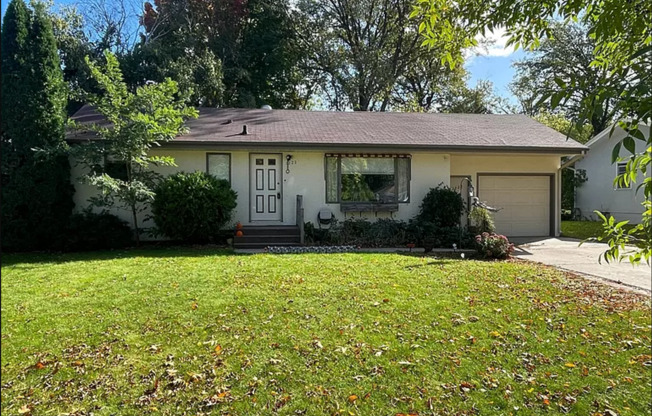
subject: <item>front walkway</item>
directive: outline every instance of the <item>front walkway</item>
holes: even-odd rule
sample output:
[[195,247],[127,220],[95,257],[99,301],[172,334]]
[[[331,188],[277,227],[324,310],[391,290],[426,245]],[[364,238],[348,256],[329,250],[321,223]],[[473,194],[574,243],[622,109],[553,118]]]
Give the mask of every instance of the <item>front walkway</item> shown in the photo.
[[644,263],[639,265],[633,265],[625,261],[618,263],[607,263],[603,260],[601,265],[598,261],[599,255],[606,250],[607,245],[602,243],[585,243],[579,247],[580,240],[564,238],[521,239],[514,238],[516,249],[514,255],[518,258],[541,263],[583,275],[592,278],[596,278],[644,291],[652,294],[652,270],[650,266]]

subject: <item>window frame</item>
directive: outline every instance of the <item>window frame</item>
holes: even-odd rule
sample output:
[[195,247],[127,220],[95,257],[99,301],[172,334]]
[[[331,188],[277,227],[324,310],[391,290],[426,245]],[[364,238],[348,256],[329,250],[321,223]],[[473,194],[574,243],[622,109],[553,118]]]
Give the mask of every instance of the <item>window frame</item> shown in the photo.
[[[628,162],[617,162],[616,167],[616,177],[620,176],[626,172],[626,167]],[[631,182],[627,185],[623,184],[621,185],[620,181],[617,181],[615,185],[616,185],[615,189],[618,190],[626,190],[631,189]],[[621,167],[623,170],[622,174],[621,172]]]
[[[218,152],[207,152],[206,155],[206,173],[210,175],[209,165],[210,167],[210,156],[215,155],[227,156],[228,158],[228,179],[229,184],[232,184],[232,154],[230,153]],[[222,179],[224,178],[220,178],[218,179]]]
[[[329,204],[347,203],[392,205],[393,204],[409,204],[411,201],[411,174],[412,170],[411,155],[402,155],[394,154],[387,156],[383,154],[331,154],[327,153],[324,157],[325,202]],[[342,201],[341,197],[342,189],[342,157],[355,158],[365,158],[369,159],[380,158],[393,158],[395,185],[395,202],[380,203],[375,201]],[[329,200],[328,177],[328,158],[336,158],[337,186],[337,197],[335,201]],[[407,159],[407,176],[406,180],[407,190],[407,200],[403,201],[398,201],[398,195],[399,191],[398,187],[399,181],[398,173],[399,169],[399,159]]]

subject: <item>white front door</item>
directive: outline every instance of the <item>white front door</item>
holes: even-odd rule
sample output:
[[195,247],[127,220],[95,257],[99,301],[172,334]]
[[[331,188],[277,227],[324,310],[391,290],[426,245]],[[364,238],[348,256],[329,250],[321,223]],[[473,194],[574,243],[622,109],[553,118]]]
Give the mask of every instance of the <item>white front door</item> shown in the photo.
[[250,154],[250,188],[251,198],[250,209],[251,221],[281,221],[282,219],[282,155],[278,154]]

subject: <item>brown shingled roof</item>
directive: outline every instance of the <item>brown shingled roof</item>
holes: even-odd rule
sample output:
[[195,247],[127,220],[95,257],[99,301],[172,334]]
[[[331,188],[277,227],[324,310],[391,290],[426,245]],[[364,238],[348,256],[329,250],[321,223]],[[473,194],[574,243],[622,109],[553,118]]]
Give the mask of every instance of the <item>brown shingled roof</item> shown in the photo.
[[[588,148],[525,115],[442,114],[424,113],[301,111],[297,110],[229,109],[200,108],[199,118],[187,121],[190,132],[174,140],[173,144],[198,145],[202,144],[240,146],[246,147],[254,145],[300,147],[338,147],[405,148],[516,151],[579,153]],[[102,122],[102,118],[90,106],[84,106],[72,118],[81,124]],[[74,133],[67,138],[72,141],[92,138],[91,133]],[[242,135],[243,125],[247,125],[249,135]]]

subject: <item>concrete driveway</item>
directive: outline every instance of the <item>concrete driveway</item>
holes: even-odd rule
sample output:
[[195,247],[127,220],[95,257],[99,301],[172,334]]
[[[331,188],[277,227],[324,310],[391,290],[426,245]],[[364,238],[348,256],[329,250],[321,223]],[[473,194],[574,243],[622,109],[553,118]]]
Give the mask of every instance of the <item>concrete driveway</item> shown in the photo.
[[519,258],[554,266],[560,269],[577,273],[588,277],[601,279],[647,292],[652,294],[652,267],[646,264],[634,265],[627,262],[606,264],[606,262],[598,263],[599,255],[606,250],[607,245],[602,243],[586,243],[579,247],[580,240],[560,238],[525,239],[513,238],[516,248],[514,255]]

